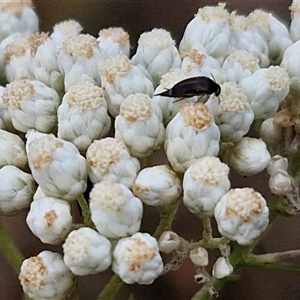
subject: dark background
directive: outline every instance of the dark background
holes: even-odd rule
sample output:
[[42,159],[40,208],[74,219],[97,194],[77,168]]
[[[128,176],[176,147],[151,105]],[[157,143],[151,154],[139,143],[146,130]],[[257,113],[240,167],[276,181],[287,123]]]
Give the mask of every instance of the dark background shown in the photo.
[[[120,26],[130,33],[131,45],[135,48],[139,34],[155,27],[165,28],[171,32],[174,39],[179,42],[186,25],[197,11],[198,7],[210,4],[217,4],[218,1],[143,0],[134,1],[54,0],[34,0],[37,12],[40,18],[40,29],[49,32],[55,23],[70,18],[78,20],[84,28],[84,32],[97,36],[99,29],[111,26]],[[248,269],[241,272],[240,282],[227,286],[220,294],[219,300],[279,300],[284,299],[295,300],[300,299],[300,274],[286,271]],[[155,281],[152,286],[126,286],[118,296],[119,300],[128,299],[128,295],[134,291],[134,299],[153,300],[189,300],[200,287],[193,281],[194,271],[193,266],[189,263],[185,263],[177,272],[171,272]],[[300,219],[298,215],[290,218],[279,218],[263,239],[261,247],[267,252],[271,252],[300,249]],[[1,222],[11,233],[16,243],[26,257],[38,254],[42,250],[48,249],[61,252],[61,248],[43,244],[31,234],[25,223],[26,212],[22,212],[12,217],[1,217]],[[236,10],[240,13],[246,14],[256,8],[263,8],[274,13],[289,24],[290,18],[288,7],[292,1],[239,1],[227,0],[228,11]],[[21,289],[17,277],[0,253],[0,300],[21,300]],[[172,228],[187,239],[200,239],[202,230],[200,221],[182,206]],[[112,272],[109,271],[98,275],[82,277],[79,281],[80,288],[80,299],[96,299],[99,293],[109,280]],[[232,176],[232,187],[252,186],[267,197],[268,179],[264,173],[259,176],[245,178]],[[142,231],[153,232],[158,223],[158,215],[155,209],[147,208],[146,215],[143,220]],[[212,263],[216,258],[219,252],[215,251],[210,254]]]

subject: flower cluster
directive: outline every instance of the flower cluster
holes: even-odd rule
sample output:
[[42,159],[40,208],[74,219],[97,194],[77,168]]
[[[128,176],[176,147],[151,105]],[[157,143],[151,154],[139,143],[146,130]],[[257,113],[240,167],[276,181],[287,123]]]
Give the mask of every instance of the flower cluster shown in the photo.
[[[206,285],[214,295],[211,278],[221,279],[235,271],[229,243],[245,246],[254,244],[269,225],[269,205],[263,196],[251,186],[233,187],[230,170],[242,176],[252,176],[268,169],[270,193],[299,210],[297,166],[290,168],[290,161],[295,162],[299,156],[300,132],[299,104],[300,88],[300,52],[299,6],[295,0],[291,6],[292,20],[290,30],[273,15],[261,10],[255,10],[247,16],[228,11],[223,4],[201,7],[187,26],[178,47],[168,31],[157,28],[141,34],[135,54],[130,55],[129,34],[119,27],[101,29],[98,38],[82,33],[83,27],[72,19],[55,25],[50,33],[38,32],[38,19],[31,7],[31,1],[20,1],[11,6],[0,0],[0,20],[8,24],[0,30],[0,66],[2,85],[0,91],[0,214],[11,215],[23,209],[29,209],[26,221],[30,230],[44,243],[62,245],[63,255],[46,250],[24,260],[20,270],[19,278],[24,291],[33,299],[63,299],[70,294],[76,277],[98,273],[110,268],[127,284],[150,284],[159,276],[180,266],[188,257],[195,266],[195,281]],[[171,224],[180,202],[202,221],[204,228],[203,236],[199,243],[188,242],[171,230]],[[146,206],[154,206],[161,214],[162,225],[152,235],[142,232],[141,223]],[[220,256],[215,263],[211,275],[205,270],[210,261],[207,248],[219,248]],[[74,224],[72,205],[78,201],[83,216],[80,224]],[[180,87],[173,98],[158,94],[168,90],[172,91],[175,84]],[[214,217],[221,238],[214,238],[210,222]],[[163,263],[162,252],[172,253],[173,257],[169,263]],[[162,155],[159,164],[152,162],[152,157],[160,151]],[[211,90],[211,81],[220,87],[220,93]],[[183,79],[195,78],[188,85],[181,84]]]

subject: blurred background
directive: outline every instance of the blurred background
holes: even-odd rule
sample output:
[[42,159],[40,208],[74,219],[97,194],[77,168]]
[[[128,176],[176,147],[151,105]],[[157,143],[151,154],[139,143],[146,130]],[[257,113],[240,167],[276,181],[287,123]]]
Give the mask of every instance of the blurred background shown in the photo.
[[[219,1],[171,0],[106,0],[35,0],[34,3],[40,19],[40,30],[45,31],[50,31],[55,23],[69,18],[78,20],[84,28],[84,32],[97,36],[100,29],[112,26],[122,26],[130,35],[133,52],[138,38],[142,32],[150,30],[155,27],[169,30],[176,42],[180,41],[186,24],[192,19],[198,8],[207,5],[215,5]],[[219,300],[279,300],[283,299],[300,300],[300,274],[291,272],[268,269],[245,269],[240,272],[240,278],[238,282],[228,285],[220,294]],[[119,300],[127,299],[132,292],[135,299],[152,300],[189,300],[201,287],[194,282],[194,267],[187,261],[181,268],[158,279],[150,286],[124,286],[118,296]],[[295,216],[288,218],[279,218],[263,239],[260,246],[263,252],[275,252],[296,249],[300,249],[300,216]],[[25,223],[26,211],[10,217],[1,217],[1,222],[13,236],[13,238],[25,257],[35,255],[46,249],[61,252],[61,248],[43,244],[31,234]],[[229,11],[235,10],[244,15],[257,8],[262,8],[272,12],[288,24],[290,19],[288,7],[292,2],[284,0],[272,1],[254,0],[250,1],[228,0],[227,5]],[[0,253],[0,300],[21,300],[21,289],[17,277]],[[186,239],[200,240],[202,232],[201,222],[181,205],[180,211],[174,223],[173,230]],[[109,271],[98,275],[82,277],[79,281],[80,299],[95,299],[113,274]],[[254,177],[245,178],[232,174],[232,187],[238,187],[251,186],[267,197],[268,178],[264,173]],[[158,224],[159,216],[155,209],[147,208],[145,217],[143,218],[142,231],[152,233]],[[218,251],[212,251],[211,256],[212,264],[219,255]],[[149,219],[152,223],[146,223]]]

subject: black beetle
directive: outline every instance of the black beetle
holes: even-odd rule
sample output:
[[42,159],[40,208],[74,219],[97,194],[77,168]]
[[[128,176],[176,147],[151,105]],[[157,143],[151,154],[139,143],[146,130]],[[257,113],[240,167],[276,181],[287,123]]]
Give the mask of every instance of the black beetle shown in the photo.
[[211,79],[207,77],[203,76],[196,76],[198,77],[193,77],[185,79],[175,84],[172,88],[165,91],[161,93],[154,95],[156,96],[158,95],[167,97],[180,98],[178,101],[185,98],[196,96],[200,96],[209,95],[214,93],[218,97],[221,92],[221,86]]

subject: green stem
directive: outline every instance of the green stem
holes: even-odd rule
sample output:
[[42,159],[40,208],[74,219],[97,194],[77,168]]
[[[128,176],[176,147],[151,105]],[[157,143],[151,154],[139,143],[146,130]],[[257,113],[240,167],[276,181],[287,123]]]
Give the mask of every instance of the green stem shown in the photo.
[[95,228],[95,226],[93,222],[92,223],[91,215],[88,203],[87,202],[83,195],[80,195],[77,199],[78,202],[82,211],[82,214],[84,218],[84,224],[89,227],[91,228]]
[[200,217],[202,221],[203,225],[203,240],[204,242],[209,241],[212,239],[212,233],[211,220],[209,216],[203,215],[201,214],[200,216],[198,213],[198,217]]
[[119,290],[122,286],[123,285],[123,281],[116,275],[114,275],[98,297],[97,300],[110,300],[114,299]]
[[157,240],[163,232],[171,230],[172,223],[173,221],[179,205],[180,201],[177,201],[175,204],[163,206],[159,206],[158,209],[160,213],[160,222],[158,226],[153,235]]
[[14,243],[9,233],[0,222],[0,248],[4,254],[6,259],[10,264],[16,273],[17,274],[19,274],[21,265],[24,259],[23,255],[21,253]]
[[281,269],[293,271],[300,272],[300,266],[296,264],[290,263],[285,263],[284,260],[288,259],[299,258],[300,256],[300,250],[291,250],[289,251],[270,253],[259,255],[249,254],[245,262],[247,266],[254,267],[267,267],[277,269]]

